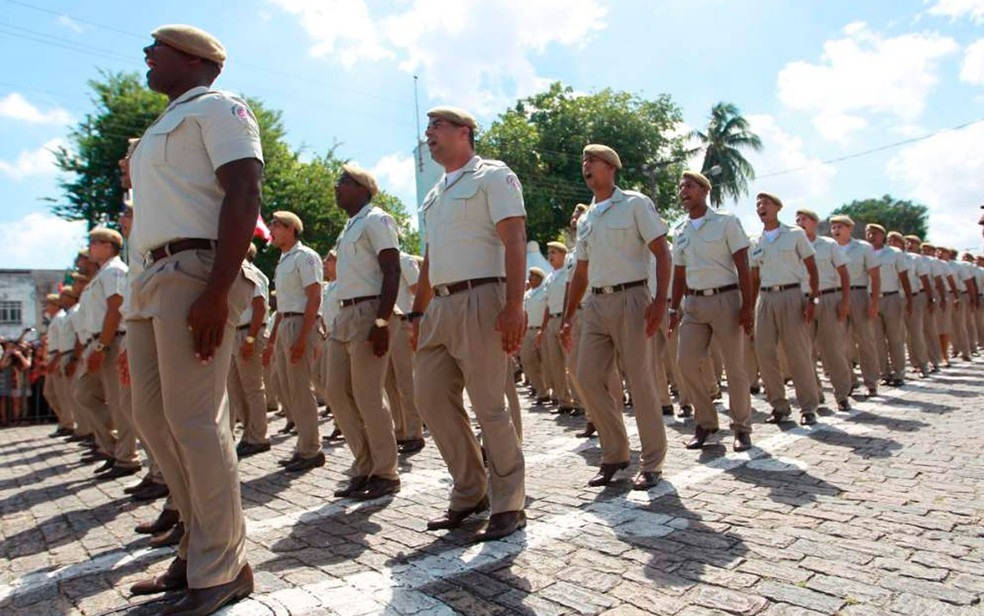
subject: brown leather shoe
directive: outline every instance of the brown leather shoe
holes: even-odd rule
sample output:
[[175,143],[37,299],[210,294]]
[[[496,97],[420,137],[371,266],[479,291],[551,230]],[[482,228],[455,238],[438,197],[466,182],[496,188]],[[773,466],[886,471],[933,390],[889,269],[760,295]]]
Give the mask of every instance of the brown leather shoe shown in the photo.
[[105,460],[98,466],[94,469],[93,473],[98,474],[106,472],[111,470],[115,465],[115,459],[111,458]]
[[187,561],[177,556],[171,563],[168,568],[163,574],[137,582],[130,589],[132,595],[144,595],[155,594],[187,588]]
[[289,458],[285,458],[278,460],[278,465],[282,467],[288,466],[301,459],[300,455],[296,452]]
[[334,497],[349,497],[358,492],[364,490],[369,480],[369,476],[360,475],[351,478],[344,487],[339,489],[334,492]]
[[142,534],[158,534],[169,530],[175,526],[180,520],[179,512],[175,509],[163,509],[156,520],[152,522],[144,523],[140,524],[135,528],[135,532]]
[[479,532],[475,537],[476,542],[490,541],[503,538],[526,526],[526,517],[524,511],[509,511],[491,515],[488,524],[485,529]]
[[603,486],[610,483],[615,473],[628,467],[628,462],[622,462],[620,463],[602,463],[598,473],[588,481],[588,486],[595,487]]
[[417,452],[423,449],[425,445],[424,438],[418,439],[409,439],[399,444],[398,449],[399,453],[404,454],[408,454]]
[[180,522],[171,529],[164,533],[153,536],[150,540],[150,546],[156,548],[178,545],[181,541],[185,532],[184,522]]
[[712,430],[704,428],[698,425],[695,429],[695,434],[693,438],[685,444],[685,448],[689,450],[695,450],[702,449],[710,436],[717,432],[717,429]]
[[309,458],[300,458],[284,467],[284,470],[288,472],[300,472],[309,470],[315,468],[324,466],[326,461],[325,456],[323,452],[320,452],[316,455]]
[[117,465],[114,465],[111,469],[97,476],[97,480],[102,481],[107,481],[130,476],[137,474],[141,470],[140,466],[132,467],[125,467]]
[[136,492],[131,495],[134,500],[141,501],[151,501],[167,497],[169,494],[169,487],[165,484],[160,484],[151,482],[148,486]]
[[168,616],[206,616],[215,612],[224,606],[240,601],[250,595],[254,588],[252,568],[247,563],[232,582],[207,588],[195,588],[189,589],[186,595],[174,605],[164,610],[163,615]]
[[124,494],[132,494],[144,489],[148,486],[151,485],[152,481],[149,474],[143,477],[139,483],[129,486],[124,489]]
[[373,500],[384,496],[398,493],[401,488],[401,483],[399,479],[385,479],[377,477],[370,477],[368,480],[364,489],[353,494],[356,499],[364,501]]
[[596,428],[592,421],[588,421],[585,428],[582,432],[577,433],[575,436],[581,438],[591,438],[596,432]]
[[647,490],[658,485],[661,479],[661,472],[645,471],[641,471],[633,481],[632,490]]
[[432,519],[427,522],[427,530],[437,530],[458,528],[466,518],[471,515],[483,512],[489,508],[489,502],[487,496],[473,507],[466,510],[454,510],[450,509],[440,518]]
[[736,432],[733,447],[734,452],[743,452],[752,448],[752,443],[750,435],[748,432]]

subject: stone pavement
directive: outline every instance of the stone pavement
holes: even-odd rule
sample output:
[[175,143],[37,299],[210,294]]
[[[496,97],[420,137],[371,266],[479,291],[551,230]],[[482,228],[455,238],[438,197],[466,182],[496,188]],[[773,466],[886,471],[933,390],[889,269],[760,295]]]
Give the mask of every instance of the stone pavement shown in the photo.
[[[477,520],[454,532],[426,533],[423,521],[445,509],[448,479],[434,445],[403,459],[403,491],[395,498],[364,504],[331,496],[351,458],[343,445],[328,449],[328,466],[297,477],[282,474],[274,461],[288,453],[294,438],[276,437],[274,451],[242,461],[241,470],[248,527],[247,555],[255,571],[256,591],[251,598],[222,612],[229,615],[312,614],[577,614],[636,615],[760,614],[765,615],[984,614],[984,459],[981,455],[984,431],[984,362],[960,363],[934,378],[893,389],[845,414],[825,414],[814,428],[764,425],[766,403],[756,398],[755,450],[737,456],[721,445],[693,453],[682,448],[693,424],[668,419],[670,446],[662,485],[647,494],[630,491],[628,470],[605,490],[585,487],[600,460],[596,442],[574,437],[583,421],[529,409],[525,414],[529,527],[500,543],[468,545]],[[125,499],[121,490],[132,481],[94,482],[91,467],[78,464],[79,447],[46,437],[51,426],[0,430],[0,613],[5,616],[63,614],[158,614],[163,601],[128,598],[128,585],[149,573],[161,573],[173,556],[171,549],[152,550],[132,527],[157,515],[160,502],[143,506]]]

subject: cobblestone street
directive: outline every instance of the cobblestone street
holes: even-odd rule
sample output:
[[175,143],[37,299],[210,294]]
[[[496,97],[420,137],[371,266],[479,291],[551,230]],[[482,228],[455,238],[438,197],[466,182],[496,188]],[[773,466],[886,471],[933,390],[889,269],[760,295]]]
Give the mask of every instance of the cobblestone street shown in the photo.
[[[248,559],[255,571],[256,591],[249,599],[221,612],[228,615],[307,614],[577,614],[636,615],[761,614],[772,616],[905,614],[909,615],[984,614],[984,488],[982,362],[965,363],[855,405],[851,414],[825,412],[815,428],[764,425],[766,402],[755,396],[755,448],[747,454],[730,453],[730,431],[701,453],[682,447],[693,423],[668,419],[669,450],[662,484],[647,494],[629,490],[636,463],[606,489],[585,487],[601,458],[597,443],[574,437],[584,421],[527,407],[524,414],[529,526],[507,540],[481,545],[467,543],[481,521],[472,519],[460,531],[428,533],[423,524],[447,507],[448,477],[434,445],[402,459],[403,489],[396,497],[364,504],[331,496],[351,460],[344,443],[327,448],[328,465],[297,477],[281,472],[275,460],[288,455],[295,437],[275,436],[273,451],[242,461],[243,498],[248,522]],[[151,549],[133,526],[156,516],[162,501],[138,505],[122,493],[135,479],[94,482],[91,467],[79,464],[79,446],[49,437],[51,425],[0,430],[0,514],[2,521],[0,612],[6,616],[64,614],[158,614],[164,601],[129,597],[128,586],[148,573],[163,572],[174,549]],[[284,425],[279,418],[271,423],[271,434]],[[625,420],[634,434],[630,408]]]

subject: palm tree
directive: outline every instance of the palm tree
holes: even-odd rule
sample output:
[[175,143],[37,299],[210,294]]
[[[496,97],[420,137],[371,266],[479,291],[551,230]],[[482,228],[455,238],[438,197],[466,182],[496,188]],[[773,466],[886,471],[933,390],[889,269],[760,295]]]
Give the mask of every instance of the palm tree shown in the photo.
[[709,123],[705,133],[695,129],[691,135],[699,141],[704,152],[702,172],[711,179],[712,187],[710,198],[711,203],[716,209],[722,205],[727,195],[736,201],[748,193],[748,181],[756,179],[754,169],[741,152],[749,148],[754,151],[759,151],[763,148],[760,138],[749,129],[749,124],[734,104],[721,102],[713,106]]

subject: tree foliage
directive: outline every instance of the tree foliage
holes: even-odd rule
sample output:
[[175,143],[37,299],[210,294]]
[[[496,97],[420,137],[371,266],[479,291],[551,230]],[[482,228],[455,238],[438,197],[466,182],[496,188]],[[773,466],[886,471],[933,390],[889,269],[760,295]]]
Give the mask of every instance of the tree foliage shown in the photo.
[[675,189],[685,155],[683,139],[674,132],[682,118],[680,111],[667,94],[648,100],[627,92],[618,92],[607,89],[592,95],[581,95],[559,83],[554,83],[546,91],[522,100],[497,118],[478,139],[477,150],[482,156],[502,160],[516,172],[522,184],[527,211],[527,231],[530,238],[542,242],[554,240],[567,225],[575,205],[580,202],[589,203],[592,196],[581,177],[581,159],[583,147],[590,142],[610,145],[619,153],[623,166],[616,179],[620,188],[637,190],[651,196],[662,214],[671,216],[679,211]]
[[730,197],[736,201],[748,193],[748,182],[756,177],[752,166],[743,155],[742,150],[760,151],[763,147],[760,138],[750,130],[749,124],[734,104],[721,102],[712,107],[711,116],[707,127],[704,131],[696,130],[691,135],[700,142],[704,155],[701,172],[711,180],[710,202],[716,208],[722,206],[726,197]]
[[[59,183],[63,193],[62,199],[52,199],[54,214],[69,220],[85,220],[90,228],[102,224],[113,224],[120,211],[123,196],[118,162],[126,153],[128,138],[140,136],[166,106],[166,98],[149,90],[137,73],[102,73],[102,79],[90,81],[95,110],[86,116],[69,135],[70,147],[56,151],[56,164],[67,177]],[[264,157],[263,216],[268,222],[273,211],[286,210],[297,213],[305,223],[304,242],[325,255],[334,245],[347,216],[335,203],[334,186],[345,160],[339,157],[334,147],[303,162],[299,150],[291,147],[286,141],[287,132],[280,111],[267,108],[260,99],[246,97],[258,120]],[[418,246],[416,234],[409,225],[410,220],[404,205],[392,195],[381,192],[373,202],[394,215],[398,223],[405,248],[410,251]],[[270,276],[273,272],[280,254],[274,249],[268,248],[259,252],[257,263]]]
[[851,235],[856,238],[863,239],[865,230],[865,225],[869,223],[878,223],[885,227],[887,231],[895,230],[905,235],[912,234],[923,238],[927,237],[929,224],[927,207],[907,200],[899,200],[887,194],[879,198],[872,198],[861,200],[856,200],[841,206],[832,212],[832,215],[848,215],[856,222]]

